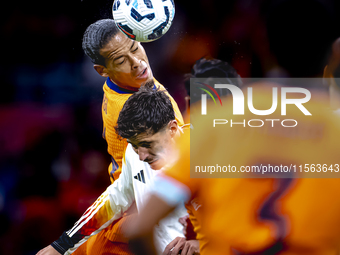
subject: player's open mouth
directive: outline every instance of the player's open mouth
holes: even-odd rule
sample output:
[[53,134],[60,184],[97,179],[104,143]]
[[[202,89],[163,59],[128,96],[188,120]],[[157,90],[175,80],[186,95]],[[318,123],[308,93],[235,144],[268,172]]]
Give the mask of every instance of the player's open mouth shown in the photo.
[[148,77],[148,68],[145,68],[144,70],[140,72],[136,78],[139,79],[144,79]]

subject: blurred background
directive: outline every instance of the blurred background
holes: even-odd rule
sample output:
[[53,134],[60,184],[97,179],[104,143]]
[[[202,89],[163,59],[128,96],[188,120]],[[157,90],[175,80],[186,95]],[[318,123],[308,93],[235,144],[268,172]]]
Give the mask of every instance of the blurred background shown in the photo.
[[[1,56],[0,67],[1,81],[0,104],[0,254],[23,255],[32,255],[59,237],[63,231],[71,227],[86,209],[106,188],[110,184],[107,169],[111,159],[106,150],[106,143],[102,137],[101,103],[103,94],[102,89],[104,79],[95,72],[90,61],[83,53],[81,48],[82,36],[87,26],[99,19],[112,17],[111,11],[112,1],[104,0],[91,0],[27,1],[7,1],[2,7],[1,24]],[[203,57],[213,57],[229,62],[242,77],[266,77],[283,71],[279,69],[275,59],[269,50],[262,10],[263,1],[259,0],[175,0],[176,12],[173,24],[167,34],[157,41],[144,44],[154,75],[169,91],[178,103],[180,109],[184,112],[186,91],[184,87],[184,74],[189,73],[195,61]],[[335,0],[318,1],[328,10],[332,23],[311,29],[323,29],[328,33],[334,33],[339,36],[340,18],[339,12],[340,2]],[[317,49],[311,48],[311,58]],[[307,9],[308,1],[301,1]],[[287,20],[283,19],[282,24],[289,21],[289,14]],[[288,40],[294,44],[294,36]],[[300,12],[302,21],[305,13]],[[310,37],[311,42],[316,38]],[[288,43],[286,50],[290,50]]]

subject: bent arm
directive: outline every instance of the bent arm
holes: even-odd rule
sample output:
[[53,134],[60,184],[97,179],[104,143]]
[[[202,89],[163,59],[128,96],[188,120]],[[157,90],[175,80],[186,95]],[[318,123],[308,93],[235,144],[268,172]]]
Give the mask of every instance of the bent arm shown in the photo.
[[52,243],[51,246],[61,254],[72,254],[75,250],[92,236],[97,234],[102,230],[110,225],[114,220],[119,219],[135,200],[130,170],[128,164],[123,164],[122,173],[119,179],[109,186],[106,190],[85,212],[70,230],[64,232],[59,239]]

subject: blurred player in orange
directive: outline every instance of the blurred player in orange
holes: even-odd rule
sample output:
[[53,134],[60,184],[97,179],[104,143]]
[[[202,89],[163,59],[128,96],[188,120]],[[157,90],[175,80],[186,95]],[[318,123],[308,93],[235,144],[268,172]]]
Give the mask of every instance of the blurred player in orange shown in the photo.
[[[141,221],[134,223],[132,233],[139,229],[139,234],[146,233],[150,225],[155,224],[160,217],[176,206],[176,201],[171,194],[177,194],[178,201],[187,201],[191,198],[198,197],[202,205],[200,214],[196,215],[201,226],[201,231],[208,239],[207,245],[201,248],[201,254],[335,254],[339,251],[340,241],[340,231],[338,227],[340,223],[340,202],[338,198],[340,194],[340,179],[295,179],[289,178],[267,179],[248,179],[246,174],[242,179],[227,178],[223,179],[211,178],[212,179],[190,178],[190,161],[195,162],[204,155],[190,155],[189,142],[189,135],[185,137],[180,143],[179,162],[160,179],[154,188],[154,196],[140,214]],[[273,165],[285,162],[292,162],[303,165],[307,162],[321,162],[329,167],[333,164],[334,171],[339,171],[338,161],[340,120],[334,117],[327,107],[327,102],[322,103],[317,102],[308,106],[313,114],[313,118],[305,121],[298,118],[300,128],[296,132],[306,132],[309,127],[308,141],[301,139],[294,133],[287,132],[283,129],[272,130],[273,134],[263,133],[261,129],[256,129],[246,136],[243,129],[236,129],[232,132],[225,132],[225,128],[216,129],[215,132],[208,132],[211,128],[204,124],[200,127],[193,127],[202,139],[191,140],[191,146],[197,146],[205,149],[205,157],[209,159],[214,158],[224,159],[225,164],[251,165],[255,162],[269,162]],[[219,116],[225,112],[215,112],[214,115]],[[323,126],[320,139],[319,125]],[[317,121],[311,125],[310,121]],[[230,145],[226,147],[226,140]]]
[[[192,69],[190,74],[186,75],[185,87],[188,95],[186,98],[187,108],[187,113],[186,118],[188,118],[190,113],[190,105],[200,100],[200,94],[196,93],[196,91],[190,91],[190,78],[203,78],[202,83],[209,83],[209,80],[213,78],[215,82],[221,81],[236,85],[238,87],[242,86],[242,81],[236,70],[226,62],[216,59],[200,58],[202,59],[197,60]],[[186,204],[186,207],[189,214],[189,217],[187,221],[184,225],[189,233],[185,235],[187,238],[178,237],[168,245],[163,254],[177,254],[179,250],[182,250],[181,254],[195,254],[200,252],[198,240],[201,244],[201,247],[206,246],[208,241],[205,236],[201,231],[201,226],[198,220],[201,210],[202,205],[199,198],[195,197]],[[227,90],[217,89],[218,94],[222,96],[231,93]]]
[[[119,139],[114,129],[120,112],[126,100],[144,84],[147,82],[152,81],[154,88],[158,87],[162,90],[166,90],[153,76],[145,50],[139,42],[131,40],[121,33],[112,19],[103,19],[91,24],[85,31],[83,39],[83,49],[86,55],[90,58],[94,65],[94,68],[99,74],[107,79],[103,86],[104,94],[102,106],[103,128],[103,136],[107,142],[108,146],[108,152],[111,156],[112,160],[108,170],[110,175],[111,182],[117,179],[121,173],[122,159],[127,143],[125,139]],[[73,249],[83,238],[81,234],[76,232],[69,236],[66,232],[54,243],[38,253],[39,255],[72,253],[77,254],[101,254],[110,251],[110,254],[132,254],[128,249],[126,241],[120,232],[121,226],[128,217],[123,217],[122,220],[113,223],[107,228],[99,234],[91,238],[77,249]],[[184,124],[181,113],[174,99],[169,95],[172,104],[175,112],[175,116],[179,126]],[[89,225],[86,231],[86,225],[81,228],[87,233],[93,231],[92,227]],[[136,211],[132,207],[131,212]]]
[[[228,127],[221,125],[214,128],[204,115],[197,114],[191,139],[188,134],[184,134],[179,142],[178,162],[157,181],[154,187],[154,194],[135,222],[125,231],[136,240],[131,243],[137,254],[143,254],[143,245],[148,243],[137,240],[149,240],[150,229],[157,221],[174,208],[179,201],[187,201],[198,196],[202,204],[201,213],[197,216],[203,233],[208,239],[208,245],[201,247],[201,254],[267,254],[293,255],[304,254],[316,254],[320,255],[339,254],[340,248],[340,172],[339,165],[340,135],[340,119],[329,109],[328,90],[321,87],[315,88],[307,87],[313,96],[306,106],[312,115],[307,117],[296,107],[289,108],[286,116],[299,122],[297,126],[288,128],[281,125],[254,128],[248,126]],[[334,27],[328,28],[333,24],[328,9],[317,1],[308,1],[308,9],[305,2],[283,1],[271,1],[269,8],[268,31],[271,48],[282,67],[294,77],[321,77],[328,49],[334,39]],[[213,160],[221,162],[225,165],[246,166],[278,165],[292,164],[302,168],[297,172],[291,172],[277,178],[270,174],[260,178],[254,173],[240,173],[235,176],[244,178],[208,178],[210,173],[203,173],[197,178],[189,178],[195,173],[195,169],[190,171],[190,167],[210,165]],[[284,87],[289,84],[269,83],[261,83],[253,86],[259,93],[255,96],[258,109],[265,109],[273,102],[271,89]],[[223,108],[214,108],[209,117],[213,119],[233,119],[239,123],[244,119],[255,119],[260,117],[249,112],[237,117]],[[310,164],[328,166],[316,175],[311,174]],[[223,99],[227,109],[232,109],[233,103],[230,96]],[[281,112],[277,111],[270,115],[270,119],[282,119]],[[200,105],[190,111],[200,112]],[[317,176],[322,178],[293,178]],[[212,110],[213,104],[208,104],[208,108]]]
[[324,70],[324,78],[326,78],[328,82],[330,95],[330,102],[331,108],[337,112],[337,114],[340,114],[340,83],[338,79],[340,78],[340,36],[332,45],[332,50],[330,58],[327,65]]

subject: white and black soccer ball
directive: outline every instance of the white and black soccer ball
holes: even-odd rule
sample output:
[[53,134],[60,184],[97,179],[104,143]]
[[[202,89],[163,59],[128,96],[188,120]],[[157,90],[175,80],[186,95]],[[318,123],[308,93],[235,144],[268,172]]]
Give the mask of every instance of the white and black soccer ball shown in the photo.
[[150,42],[158,39],[168,31],[174,18],[175,12],[174,0],[115,0],[112,7],[113,17],[120,30],[131,39],[141,42]]

